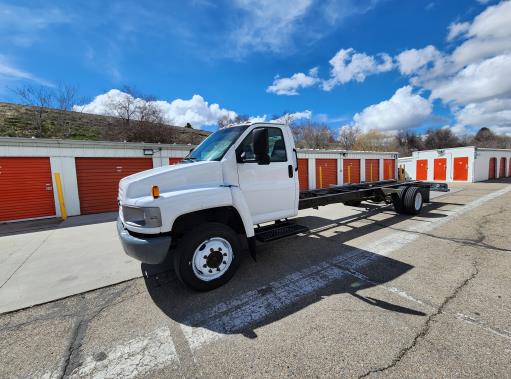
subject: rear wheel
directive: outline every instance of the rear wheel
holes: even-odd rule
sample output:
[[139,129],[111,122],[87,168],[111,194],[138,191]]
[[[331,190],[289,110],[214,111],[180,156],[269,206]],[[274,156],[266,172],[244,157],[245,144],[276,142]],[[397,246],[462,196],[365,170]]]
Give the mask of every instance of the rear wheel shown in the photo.
[[230,280],[238,267],[240,258],[240,247],[239,238],[235,231],[226,225],[218,223],[205,223],[186,233],[179,241],[173,253],[174,261],[174,268],[179,279],[186,285],[198,291],[208,291],[216,288],[224,284]]
[[421,192],[418,187],[410,187],[404,195],[403,202],[406,213],[414,215],[420,213],[422,209],[423,203],[423,197]]
[[401,186],[397,188],[398,192],[394,194],[393,193],[392,199],[394,208],[397,213],[401,214],[405,213],[404,198],[405,194],[407,191],[409,187],[405,186]]

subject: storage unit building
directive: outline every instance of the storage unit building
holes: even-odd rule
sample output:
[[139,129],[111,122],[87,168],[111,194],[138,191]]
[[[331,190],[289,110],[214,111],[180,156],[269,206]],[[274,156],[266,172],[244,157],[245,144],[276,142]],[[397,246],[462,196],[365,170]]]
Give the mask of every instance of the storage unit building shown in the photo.
[[[298,149],[300,186],[300,190],[324,188],[334,185],[354,184],[358,183],[382,180],[391,180],[397,178],[397,162],[398,154],[395,152],[376,152],[333,150],[303,149]],[[304,185],[304,180],[308,180],[308,186]]]
[[463,147],[413,152],[411,157],[399,158],[398,162],[399,166],[404,168],[405,172],[406,178],[418,180],[454,182],[454,181],[471,182],[475,182],[511,176],[511,149],[501,149],[479,148],[470,146],[468,147]]
[[[0,137],[0,222],[60,216],[61,211],[57,192],[55,174],[60,173],[65,207],[69,216],[113,211],[117,209],[118,182],[123,177],[146,169],[179,163],[190,151],[191,145],[170,145],[139,143],[125,143],[15,138]],[[298,176],[300,190],[323,188],[335,185],[349,184],[397,178],[397,152],[365,152],[334,150],[314,150],[298,149]]]
[[142,170],[167,165],[174,159],[181,159],[188,154],[191,146],[187,145],[173,145],[61,140],[0,137],[0,222],[60,216],[61,211],[56,188],[55,174],[60,173],[65,206],[68,216],[117,210],[118,184],[120,178]]

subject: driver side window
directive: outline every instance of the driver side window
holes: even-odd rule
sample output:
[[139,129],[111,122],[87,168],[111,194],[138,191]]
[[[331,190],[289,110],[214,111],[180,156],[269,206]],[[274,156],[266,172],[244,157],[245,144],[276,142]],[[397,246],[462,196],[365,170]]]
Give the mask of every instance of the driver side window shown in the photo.
[[[287,156],[285,143],[281,128],[268,127],[268,150],[268,155],[270,158],[270,162],[287,162]],[[244,162],[249,163],[256,163],[253,145],[253,131],[261,128],[256,128],[248,134],[238,148],[239,153],[243,158]]]

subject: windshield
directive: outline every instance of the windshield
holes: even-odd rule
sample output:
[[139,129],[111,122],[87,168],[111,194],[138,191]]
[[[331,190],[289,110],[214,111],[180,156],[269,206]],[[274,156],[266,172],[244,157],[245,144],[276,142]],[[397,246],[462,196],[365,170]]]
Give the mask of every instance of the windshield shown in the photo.
[[242,133],[246,130],[247,126],[238,126],[220,130],[212,134],[207,138],[188,155],[184,160],[193,161],[211,161],[215,160],[220,161],[227,151]]

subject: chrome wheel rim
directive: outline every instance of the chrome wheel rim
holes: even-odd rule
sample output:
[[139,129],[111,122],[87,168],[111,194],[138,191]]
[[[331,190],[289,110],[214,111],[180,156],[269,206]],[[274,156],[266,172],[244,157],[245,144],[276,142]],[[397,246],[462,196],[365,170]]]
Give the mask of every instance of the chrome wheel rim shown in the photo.
[[222,277],[229,268],[233,259],[233,253],[232,248],[229,242],[223,238],[218,237],[214,237],[200,243],[194,253],[192,260],[192,266],[194,274],[201,280],[206,281],[210,281]]

